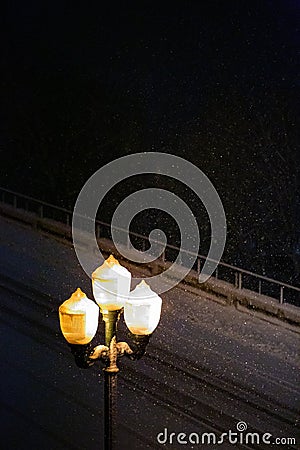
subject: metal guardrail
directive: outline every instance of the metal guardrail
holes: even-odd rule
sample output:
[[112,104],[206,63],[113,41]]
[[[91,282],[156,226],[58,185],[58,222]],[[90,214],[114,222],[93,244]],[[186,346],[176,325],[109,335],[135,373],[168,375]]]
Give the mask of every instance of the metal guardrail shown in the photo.
[[[300,288],[252,272],[220,261],[213,275],[217,279],[229,282],[237,288],[241,289],[245,288],[263,295],[267,295],[278,300],[280,304],[287,303],[299,303],[300,294]],[[25,195],[14,192],[4,188],[0,188],[0,201],[6,204],[33,214],[42,219],[51,219],[70,226],[72,219],[72,211],[67,209],[50,204]],[[134,241],[135,245],[145,251],[148,242],[148,238],[141,234],[133,232],[129,232],[129,237],[125,230],[121,230],[126,234],[126,238]],[[96,219],[96,234],[97,238],[104,237],[111,238],[110,231],[111,225]],[[175,259],[172,256],[172,252],[178,253],[180,249],[176,246],[167,243],[161,255],[162,261],[171,261]],[[195,254],[185,251],[196,258],[195,269],[199,275],[200,273],[202,264],[207,260],[212,261],[211,259],[199,254]]]

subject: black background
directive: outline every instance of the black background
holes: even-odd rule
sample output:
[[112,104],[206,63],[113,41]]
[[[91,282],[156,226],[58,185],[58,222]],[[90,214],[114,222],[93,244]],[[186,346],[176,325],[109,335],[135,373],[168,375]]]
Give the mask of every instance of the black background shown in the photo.
[[[228,239],[224,257],[225,261],[299,286],[300,241],[299,236],[299,85],[297,52],[299,48],[299,3],[295,0],[269,1],[241,1],[92,2],[76,4],[65,1],[26,2],[14,1],[2,7],[1,22],[2,38],[1,71],[1,186],[71,209],[83,184],[98,168],[118,157],[142,151],[161,151],[181,156],[197,165],[213,182],[223,202],[228,222]],[[154,211],[148,211],[131,226],[147,234],[149,220],[169,232],[169,239],[176,244],[178,239],[176,225],[169,218]],[[154,182],[150,179],[133,179],[121,189],[114,189],[101,211],[102,220],[110,220],[113,209],[127,192]],[[157,177],[155,185],[172,190],[188,202],[198,220],[202,223],[205,213],[199,201],[185,188],[164,177]],[[204,227],[204,237],[209,234],[209,227]]]

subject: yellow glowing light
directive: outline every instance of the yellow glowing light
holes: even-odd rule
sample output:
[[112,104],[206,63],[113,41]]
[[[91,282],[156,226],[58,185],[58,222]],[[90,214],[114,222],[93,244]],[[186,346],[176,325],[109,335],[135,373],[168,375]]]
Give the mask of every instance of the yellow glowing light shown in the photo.
[[98,325],[99,309],[97,305],[92,300],[88,299],[85,293],[79,288],[71,295],[71,297],[62,304],[59,308],[60,327],[65,339],[71,344],[86,344],[91,341],[96,333]]
[[108,268],[112,269],[115,265],[120,266],[120,264],[118,260],[111,254],[108,259],[104,261],[102,265],[97,268],[92,274],[92,279],[96,279],[101,278],[101,275],[103,271]]

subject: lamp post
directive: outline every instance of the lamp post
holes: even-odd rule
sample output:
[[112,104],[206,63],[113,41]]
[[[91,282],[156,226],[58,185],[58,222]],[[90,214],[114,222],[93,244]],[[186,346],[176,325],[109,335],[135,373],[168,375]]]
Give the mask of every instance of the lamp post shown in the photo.
[[[117,375],[119,369],[117,365],[118,358],[125,355],[132,360],[139,360],[144,354],[151,335],[159,323],[160,318],[162,301],[160,297],[143,281],[130,293],[131,273],[124,267],[111,255],[104,263],[92,273],[92,283],[93,293],[96,303],[88,298],[79,288],[59,308],[60,328],[70,347],[75,359],[76,364],[81,368],[87,368],[93,365],[96,360],[101,360],[105,363],[104,372],[104,446],[105,450],[112,450],[115,442],[115,434]],[[117,341],[117,325],[123,311],[125,322],[131,334],[131,344]],[[92,347],[91,342],[97,332],[99,316],[99,307],[105,326],[105,344]]]

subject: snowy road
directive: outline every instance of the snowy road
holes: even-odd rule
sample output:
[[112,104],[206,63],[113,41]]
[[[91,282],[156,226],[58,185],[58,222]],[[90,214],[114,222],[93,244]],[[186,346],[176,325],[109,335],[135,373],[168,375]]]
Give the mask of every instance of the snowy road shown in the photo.
[[[194,445],[169,442],[165,445],[158,443],[157,435],[167,429],[169,433],[198,433],[210,432],[218,436],[231,430],[235,432],[237,423],[243,420],[248,426],[247,432],[272,433],[271,443],[277,438],[296,438],[298,445],[277,445],[276,448],[299,448],[300,437],[297,422],[299,415],[299,334],[204,298],[202,291],[197,295],[178,287],[163,295],[163,307],[161,323],[151,339],[146,357],[136,363],[122,358],[118,386],[118,450],[139,450],[155,448],[179,449],[184,448],[269,448],[274,446],[239,443],[237,447],[226,441],[221,445]],[[102,448],[103,380],[100,364],[88,370],[81,370],[77,368],[59,330],[57,307],[78,285],[91,296],[90,281],[80,268],[71,246],[0,216],[1,382],[1,447],[22,450],[37,448],[48,450],[72,449],[91,450]],[[120,323],[120,339],[126,339],[125,325]],[[96,340],[103,341],[102,328]]]

